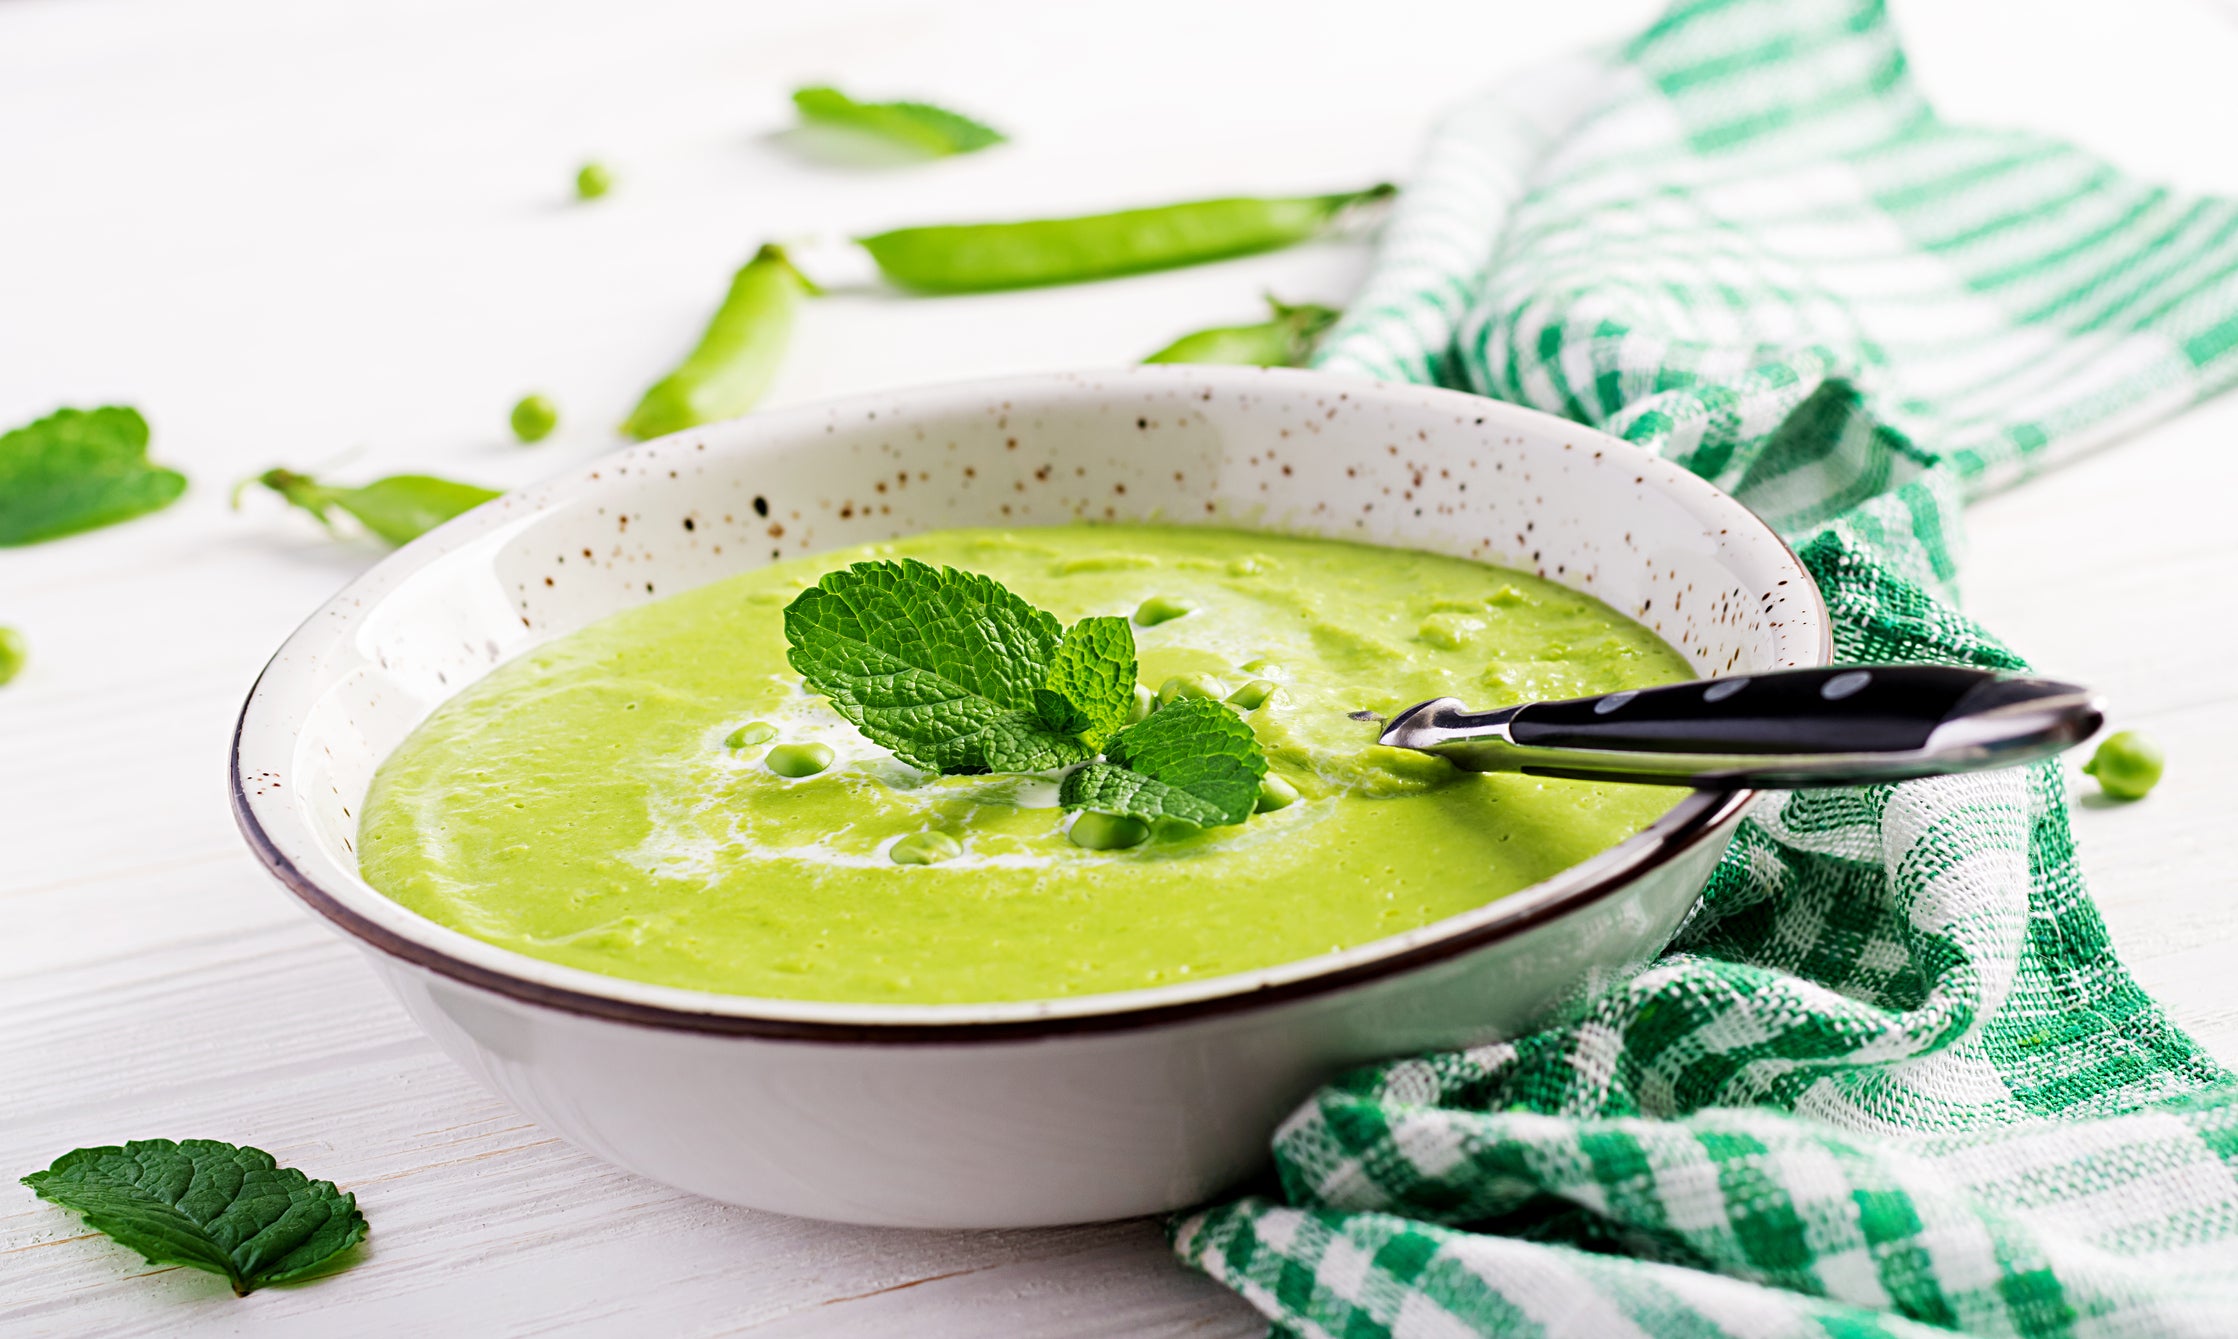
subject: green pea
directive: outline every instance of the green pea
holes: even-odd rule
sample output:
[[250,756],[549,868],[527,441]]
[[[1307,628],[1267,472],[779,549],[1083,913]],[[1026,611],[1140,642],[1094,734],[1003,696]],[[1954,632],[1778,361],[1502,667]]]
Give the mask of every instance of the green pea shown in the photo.
[[1226,697],[1228,689],[1222,681],[1206,673],[1199,672],[1173,676],[1163,683],[1157,693],[1157,705],[1162,708],[1181,698],[1204,698],[1216,701]]
[[1283,809],[1296,802],[1300,797],[1300,792],[1290,783],[1271,773],[1262,779],[1255,807],[1256,812],[1268,812]]
[[336,507],[355,518],[367,531],[394,545],[401,545],[440,524],[500,495],[500,491],[432,476],[414,474],[389,476],[358,487],[331,486],[302,473],[276,467],[235,487],[233,501],[237,507],[242,491],[254,484],[264,486],[331,527],[331,513]]
[[28,643],[21,633],[12,627],[0,626],[0,685],[5,685],[17,677],[28,658]]
[[1086,811],[1079,814],[1067,832],[1072,843],[1087,849],[1101,850],[1122,849],[1138,845],[1147,839],[1151,828],[1143,820],[1129,816]]
[[889,849],[890,858],[895,864],[910,865],[929,865],[954,858],[962,853],[962,847],[956,839],[946,833],[935,830],[910,834],[899,839]]
[[889,280],[906,288],[935,293],[964,293],[1087,281],[1194,264],[1287,247],[1317,235],[1351,207],[1389,197],[1396,189],[1386,184],[1356,192],[1308,197],[1214,199],[1088,216],[1007,223],[947,225],[906,228],[857,239]]
[[831,748],[821,743],[810,742],[775,745],[770,749],[764,761],[772,772],[791,779],[800,779],[820,773],[830,766],[835,756]]
[[[1186,335],[1142,360],[1147,364],[1174,363],[1299,367],[1307,363],[1319,338],[1338,317],[1337,310],[1313,304],[1287,305],[1268,296],[1273,318],[1258,324],[1209,328]],[[1256,568],[1237,575],[1255,574]]]
[[1263,677],[1278,677],[1287,673],[1281,664],[1266,657],[1259,657],[1242,664],[1239,668],[1248,673]]
[[765,722],[755,721],[740,726],[726,736],[724,743],[726,747],[734,750],[766,743],[776,737],[777,732],[775,727]]
[[1255,679],[1228,695],[1225,700],[1247,712],[1255,710],[1267,702],[1276,692],[1279,686],[1271,681],[1263,679]]
[[613,183],[610,170],[603,164],[594,161],[583,164],[579,169],[575,179],[575,186],[578,197],[586,201],[601,198],[609,192]]
[[1127,720],[1128,724],[1136,723],[1148,717],[1158,705],[1157,695],[1145,686],[1138,683],[1133,690],[1133,698]]
[[518,440],[526,445],[543,441],[556,427],[558,420],[558,409],[551,399],[541,394],[531,394],[521,399],[512,409],[510,419],[512,429]]
[[2103,792],[2113,798],[2130,801],[2142,798],[2154,788],[2163,775],[2164,757],[2159,745],[2135,731],[2124,731],[2112,735],[2101,743],[2082,770],[2097,779]]
[[712,421],[742,415],[756,404],[774,379],[790,337],[800,299],[818,291],[777,246],[765,245],[734,277],[728,293],[692,351],[677,368],[648,389],[621,429],[635,440],[646,440]]
[[1194,602],[1186,599],[1157,595],[1143,600],[1134,612],[1132,619],[1137,626],[1153,626],[1180,618],[1196,610],[1197,606]]

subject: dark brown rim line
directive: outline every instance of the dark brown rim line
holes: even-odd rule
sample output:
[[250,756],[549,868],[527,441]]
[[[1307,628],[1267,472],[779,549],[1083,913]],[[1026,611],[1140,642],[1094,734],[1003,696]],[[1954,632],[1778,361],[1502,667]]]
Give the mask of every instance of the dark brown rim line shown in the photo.
[[271,661],[250,690],[237,719],[229,761],[230,802],[238,827],[258,860],[298,901],[354,939],[396,959],[470,986],[531,1004],[606,1021],[678,1031],[800,1042],[895,1044],[1031,1040],[1063,1035],[1125,1031],[1256,1009],[1358,985],[1472,951],[1590,905],[1696,845],[1745,808],[1757,791],[1729,791],[1659,834],[1654,824],[1640,835],[1659,838],[1633,860],[1523,913],[1365,963],[1284,983],[1195,1000],[1102,1013],[968,1023],[839,1023],[702,1013],[617,999],[533,982],[469,963],[383,927],[352,911],[294,865],[265,832],[247,798],[241,774],[241,746],[248,713]]

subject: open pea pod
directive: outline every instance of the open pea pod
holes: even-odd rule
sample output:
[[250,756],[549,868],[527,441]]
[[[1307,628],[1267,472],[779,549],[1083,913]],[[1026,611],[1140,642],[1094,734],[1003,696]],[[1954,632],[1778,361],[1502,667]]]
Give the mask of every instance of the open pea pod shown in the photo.
[[311,476],[282,468],[273,468],[238,486],[233,496],[237,507],[241,493],[253,484],[268,488],[332,529],[332,513],[337,509],[354,518],[369,532],[394,545],[402,545],[438,525],[500,495],[502,491],[422,474],[404,474],[385,477],[361,486],[336,486],[322,483]]

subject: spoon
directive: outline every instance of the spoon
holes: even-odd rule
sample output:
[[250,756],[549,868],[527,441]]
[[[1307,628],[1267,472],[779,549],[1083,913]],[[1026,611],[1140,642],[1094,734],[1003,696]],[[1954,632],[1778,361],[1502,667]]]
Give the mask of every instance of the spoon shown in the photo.
[[[1432,753],[1470,771],[1502,771],[1575,779],[1693,786],[1700,789],[1793,788],[1868,784],[2019,765],[2054,755],[2093,736],[2104,722],[2100,702],[2089,690],[2073,684],[1964,668],[1924,665],[1876,665],[1806,669],[1708,679],[1571,700],[1531,703],[1474,713],[1453,697],[1422,702],[1391,718],[1378,743]],[[1354,713],[1354,719],[1379,720],[1373,713]]]

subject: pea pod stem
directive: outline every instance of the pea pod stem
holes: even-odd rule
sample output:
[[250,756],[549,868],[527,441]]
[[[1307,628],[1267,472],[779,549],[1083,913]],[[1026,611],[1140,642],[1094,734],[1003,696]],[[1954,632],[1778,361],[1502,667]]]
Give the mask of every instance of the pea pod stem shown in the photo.
[[759,400],[774,379],[788,345],[800,299],[820,291],[792,263],[782,248],[769,243],[736,272],[726,295],[696,345],[676,368],[647,390],[620,430],[632,439],[644,440],[748,412]]
[[1209,328],[1183,336],[1142,360],[1147,364],[1176,363],[1302,367],[1309,358],[1318,339],[1337,318],[1337,310],[1315,304],[1284,304],[1270,294],[1266,296],[1273,318],[1258,324]]
[[970,293],[1088,281],[1190,265],[1283,248],[1318,235],[1348,209],[1392,196],[1396,187],[1382,184],[1361,191],[1301,197],[1233,197],[1075,217],[1004,223],[941,225],[897,229],[857,239],[889,281],[924,293]]

